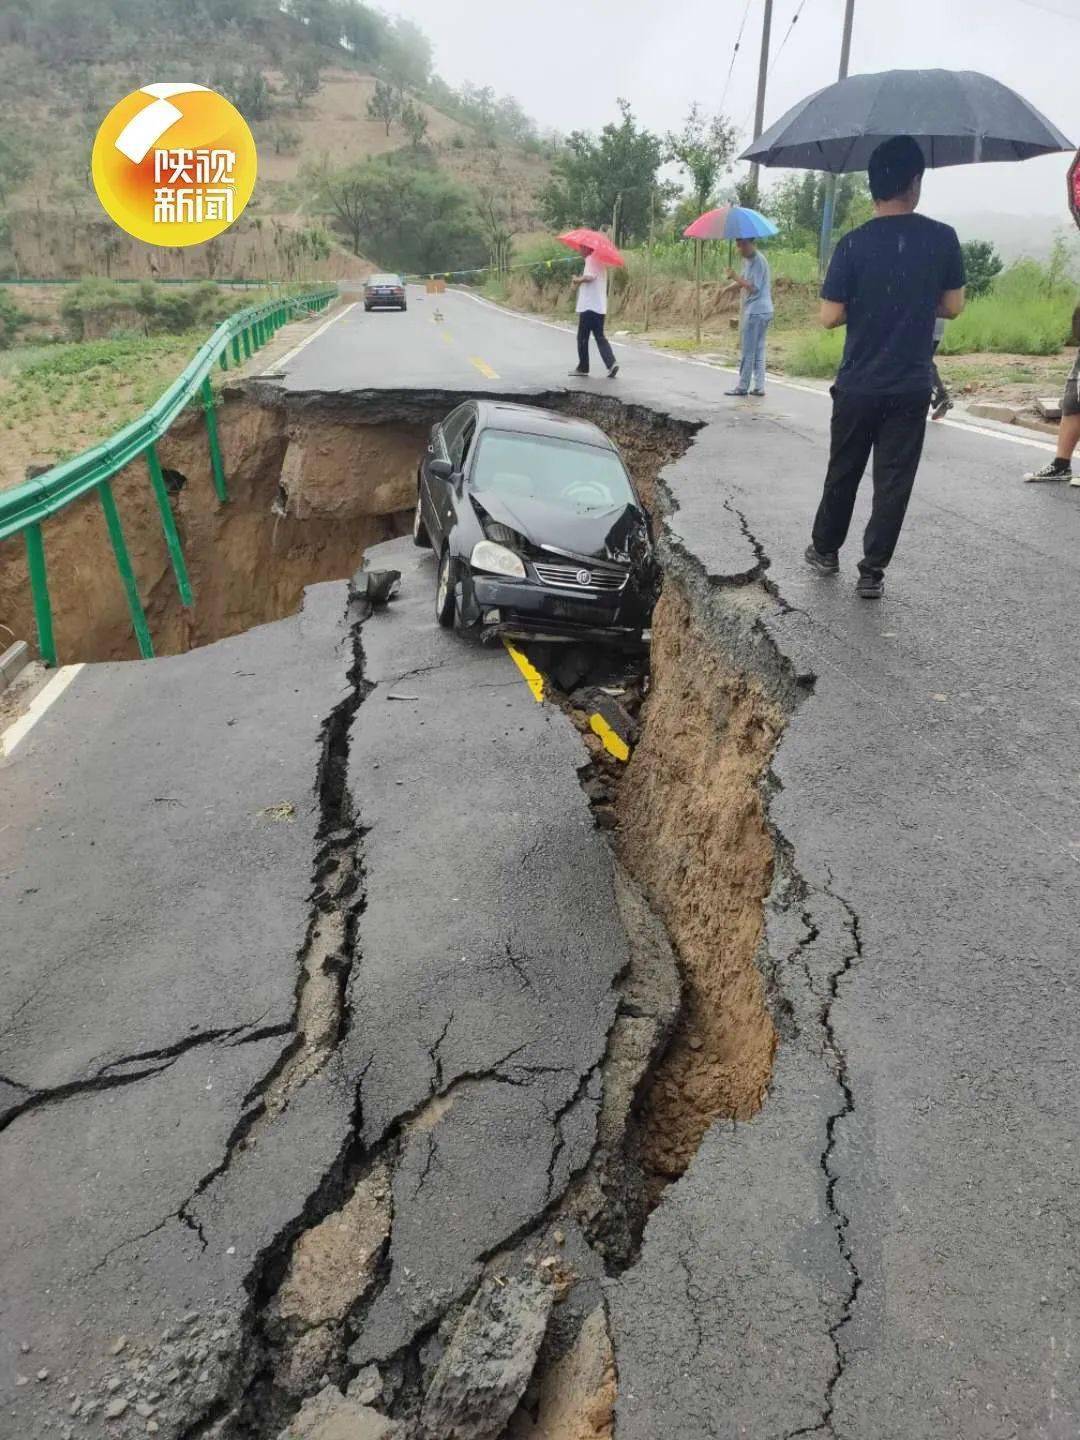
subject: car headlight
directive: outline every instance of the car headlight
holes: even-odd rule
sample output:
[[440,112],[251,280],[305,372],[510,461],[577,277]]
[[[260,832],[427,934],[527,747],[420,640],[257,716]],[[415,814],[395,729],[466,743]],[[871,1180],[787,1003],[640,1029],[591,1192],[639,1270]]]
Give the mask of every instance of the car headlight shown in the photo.
[[473,568],[508,577],[525,578],[526,572],[522,558],[506,547],[487,540],[482,540],[475,545],[471,557],[471,564]]

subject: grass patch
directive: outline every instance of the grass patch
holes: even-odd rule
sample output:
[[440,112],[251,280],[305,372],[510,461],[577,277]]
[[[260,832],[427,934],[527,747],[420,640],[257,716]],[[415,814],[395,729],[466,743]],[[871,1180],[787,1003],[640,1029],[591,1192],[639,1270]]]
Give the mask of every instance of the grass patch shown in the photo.
[[178,335],[126,336],[107,340],[29,347],[23,352],[8,352],[0,384],[0,488],[22,481],[27,463],[57,463],[100,441],[142,413],[174,380],[206,338],[205,329]]
[[793,374],[817,378],[834,378],[843,354],[845,330],[827,331],[818,329],[802,334],[795,338],[787,349],[786,362],[788,370]]

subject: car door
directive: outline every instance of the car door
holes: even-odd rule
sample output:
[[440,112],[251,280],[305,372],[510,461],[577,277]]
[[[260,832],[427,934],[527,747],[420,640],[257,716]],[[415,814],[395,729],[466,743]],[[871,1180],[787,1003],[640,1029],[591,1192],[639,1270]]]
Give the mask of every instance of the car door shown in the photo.
[[446,460],[453,464],[453,456],[465,418],[465,406],[460,406],[434,427],[430,444],[422,466],[422,514],[436,553],[440,552],[446,536],[447,482],[431,473],[430,462],[434,460]]
[[440,552],[453,526],[457,501],[457,487],[464,459],[467,430],[470,435],[475,428],[475,408],[468,402],[450,414],[442,426],[441,441],[443,453],[439,458],[445,459],[452,465],[454,478],[447,480],[434,475],[430,475],[430,492],[435,532],[432,536]]

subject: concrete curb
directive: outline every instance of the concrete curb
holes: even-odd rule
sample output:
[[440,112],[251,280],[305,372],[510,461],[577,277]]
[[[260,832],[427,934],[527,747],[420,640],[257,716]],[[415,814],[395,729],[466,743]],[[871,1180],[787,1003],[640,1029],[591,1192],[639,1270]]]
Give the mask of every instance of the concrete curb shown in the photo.
[[9,646],[0,656],[0,693],[7,688],[30,662],[32,657],[27,642],[23,641],[18,641]]

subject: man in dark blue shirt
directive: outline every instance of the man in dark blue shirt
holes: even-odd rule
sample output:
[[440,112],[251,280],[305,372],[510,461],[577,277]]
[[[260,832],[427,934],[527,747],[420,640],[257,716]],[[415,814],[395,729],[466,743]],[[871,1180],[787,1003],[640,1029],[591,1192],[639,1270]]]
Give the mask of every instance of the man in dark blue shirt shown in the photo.
[[959,242],[953,228],[916,214],[925,164],[920,147],[913,138],[901,135],[879,145],[869,160],[869,181],[876,217],[842,238],[836,248],[822,288],[821,322],[827,329],[847,324],[844,356],[834,384],[829,467],[806,558],[817,571],[834,575],[839,569],[839,551],[847,536],[858,488],[873,450],[873,507],[865,535],[857,591],[866,599],[883,595],[884,575],[899,536],[923,446],[932,381],[934,319],[952,319],[963,310],[965,277]]

